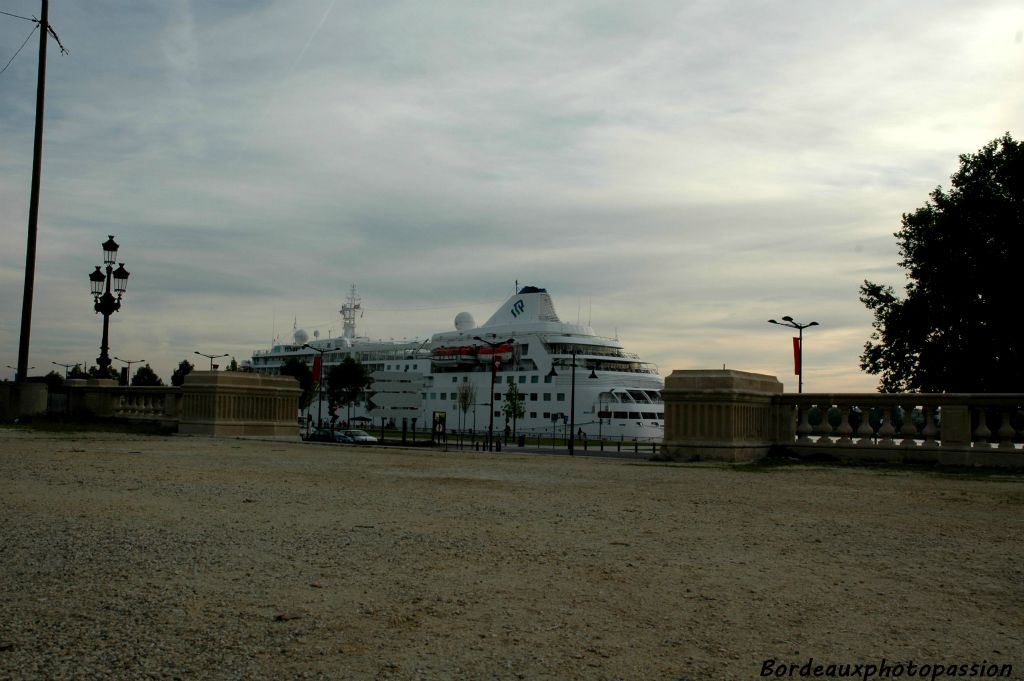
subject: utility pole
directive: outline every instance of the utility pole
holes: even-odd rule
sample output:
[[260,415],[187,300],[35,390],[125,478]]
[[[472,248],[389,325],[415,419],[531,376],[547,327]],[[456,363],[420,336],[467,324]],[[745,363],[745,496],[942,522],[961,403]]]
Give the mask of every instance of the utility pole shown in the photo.
[[40,36],[33,167],[29,213],[24,287],[17,376],[16,382],[24,382],[27,376],[34,283],[41,171],[42,142],[43,132],[46,54],[47,35],[49,30],[48,17],[48,0],[41,0]]

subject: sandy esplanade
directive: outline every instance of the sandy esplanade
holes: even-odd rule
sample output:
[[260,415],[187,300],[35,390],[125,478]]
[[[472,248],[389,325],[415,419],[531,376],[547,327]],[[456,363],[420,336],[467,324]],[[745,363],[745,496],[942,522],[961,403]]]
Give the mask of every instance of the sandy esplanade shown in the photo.
[[1024,679],[1024,477],[983,479],[923,473],[801,466],[767,470],[715,465],[674,465],[579,457],[415,451],[243,440],[113,435],[57,435],[0,429],[0,678],[361,679],[654,679],[707,681],[759,679],[768,658],[779,664],[869,664],[908,665],[1013,664],[1013,678]]

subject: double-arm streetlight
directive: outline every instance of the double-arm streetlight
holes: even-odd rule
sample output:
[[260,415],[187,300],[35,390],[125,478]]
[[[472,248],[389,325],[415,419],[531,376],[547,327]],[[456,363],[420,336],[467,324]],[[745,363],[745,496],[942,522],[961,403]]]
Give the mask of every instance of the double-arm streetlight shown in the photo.
[[805,324],[794,321],[792,317],[784,315],[782,323],[774,319],[769,319],[768,322],[773,324],[785,326],[791,328],[798,329],[799,335],[797,340],[796,357],[796,366],[798,378],[798,393],[802,393],[802,375],[803,371],[802,352],[803,345],[802,340],[803,330],[810,327],[820,325],[815,321]]
[[66,364],[54,361],[50,362],[55,365],[63,367],[65,370],[65,375],[64,377],[67,381],[69,370],[72,367],[76,364]]
[[127,385],[131,384],[131,364],[141,363],[145,361],[144,359],[136,360],[126,360],[116,356],[112,359],[125,363],[127,366],[127,372],[128,378]]
[[228,353],[212,355],[204,353],[198,351],[194,351],[194,354],[202,356],[208,358],[210,362],[210,371],[214,371],[214,367],[213,360],[216,359],[229,356]]
[[[569,425],[568,450],[570,455],[574,457],[575,435],[575,409],[574,405],[575,401],[575,376],[577,349],[574,345],[570,350],[571,358],[571,386],[569,416]],[[550,371],[548,372],[547,376],[554,377],[558,376],[553,363]],[[589,378],[594,379],[598,378],[595,369],[592,368]]]
[[[104,255],[105,275],[99,266],[89,275],[92,295],[94,296],[94,308],[96,312],[103,315],[103,329],[100,356],[96,359],[102,376],[109,375],[109,368],[112,362],[108,354],[109,319],[112,314],[120,309],[122,296],[125,292],[129,273],[121,262],[117,270],[113,268],[119,246],[114,240],[113,234],[102,245]],[[116,297],[111,292],[112,284]]]
[[[6,365],[7,368],[13,370],[15,374],[14,379],[15,377],[15,382],[19,382],[25,378],[19,376],[18,367],[10,365]],[[26,374],[30,370],[37,368],[33,366],[31,367],[26,367]]]
[[494,350],[502,345],[512,344],[515,340],[511,338],[500,341],[490,341],[478,336],[474,336],[474,339],[489,346],[492,350],[491,367],[490,400],[489,426],[488,433],[488,451],[493,450],[493,432],[494,410],[494,392],[497,369],[500,363],[500,360]]

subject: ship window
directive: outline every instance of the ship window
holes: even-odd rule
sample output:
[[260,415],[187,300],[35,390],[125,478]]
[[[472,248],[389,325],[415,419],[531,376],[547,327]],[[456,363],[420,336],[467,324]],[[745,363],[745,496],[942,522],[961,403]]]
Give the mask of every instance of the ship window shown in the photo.
[[653,420],[658,418],[658,414],[653,412],[643,412],[642,415],[644,419],[646,419]]
[[431,400],[435,400],[436,398],[436,393],[432,393],[434,392],[430,393],[430,398]]
[[607,418],[610,419],[611,417],[611,412],[609,411],[599,411],[598,414],[598,418],[603,419]]
[[520,350],[520,356],[524,356],[528,355],[528,351],[529,345],[527,344],[522,344],[519,346]]
[[494,393],[494,400],[496,401],[500,401],[501,399],[501,394],[499,393]]
[[613,413],[613,417],[617,419],[625,419],[629,417],[628,413],[624,411],[616,411]]
[[457,376],[453,376],[452,378],[452,382],[454,383],[458,381],[458,377]]
[[550,412],[543,412],[543,414],[542,418],[547,419],[551,418],[550,417]]
[[533,401],[537,401],[537,393],[531,393],[530,396],[530,400]]
[[507,383],[509,384],[513,384],[515,379],[515,377],[510,375],[510,376],[507,377]]
[[530,418],[536,418],[537,413],[535,412],[530,412]]
[[629,412],[629,417],[630,419],[639,420],[641,417],[641,413],[639,412]]
[[552,381],[552,377],[547,375],[545,375],[544,380],[545,383],[551,383]]
[[440,399],[443,401],[447,399],[447,394],[446,392],[442,392],[440,395]]
[[531,378],[530,383],[535,384],[539,382],[539,377],[538,375],[534,375],[529,378]]
[[520,384],[524,384],[526,381],[526,377],[525,375],[521,375],[520,377],[519,375],[518,381]]
[[550,401],[551,397],[551,393],[543,393],[543,401]]

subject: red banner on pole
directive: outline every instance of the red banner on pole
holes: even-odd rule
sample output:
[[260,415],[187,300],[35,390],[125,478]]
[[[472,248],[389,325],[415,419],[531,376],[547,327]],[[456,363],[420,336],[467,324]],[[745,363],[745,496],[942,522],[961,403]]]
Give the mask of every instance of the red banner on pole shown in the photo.
[[319,354],[313,358],[313,364],[312,371],[313,381],[316,383],[320,382],[321,374],[321,361],[322,357]]
[[801,375],[801,358],[800,337],[793,337],[794,366],[794,375]]

